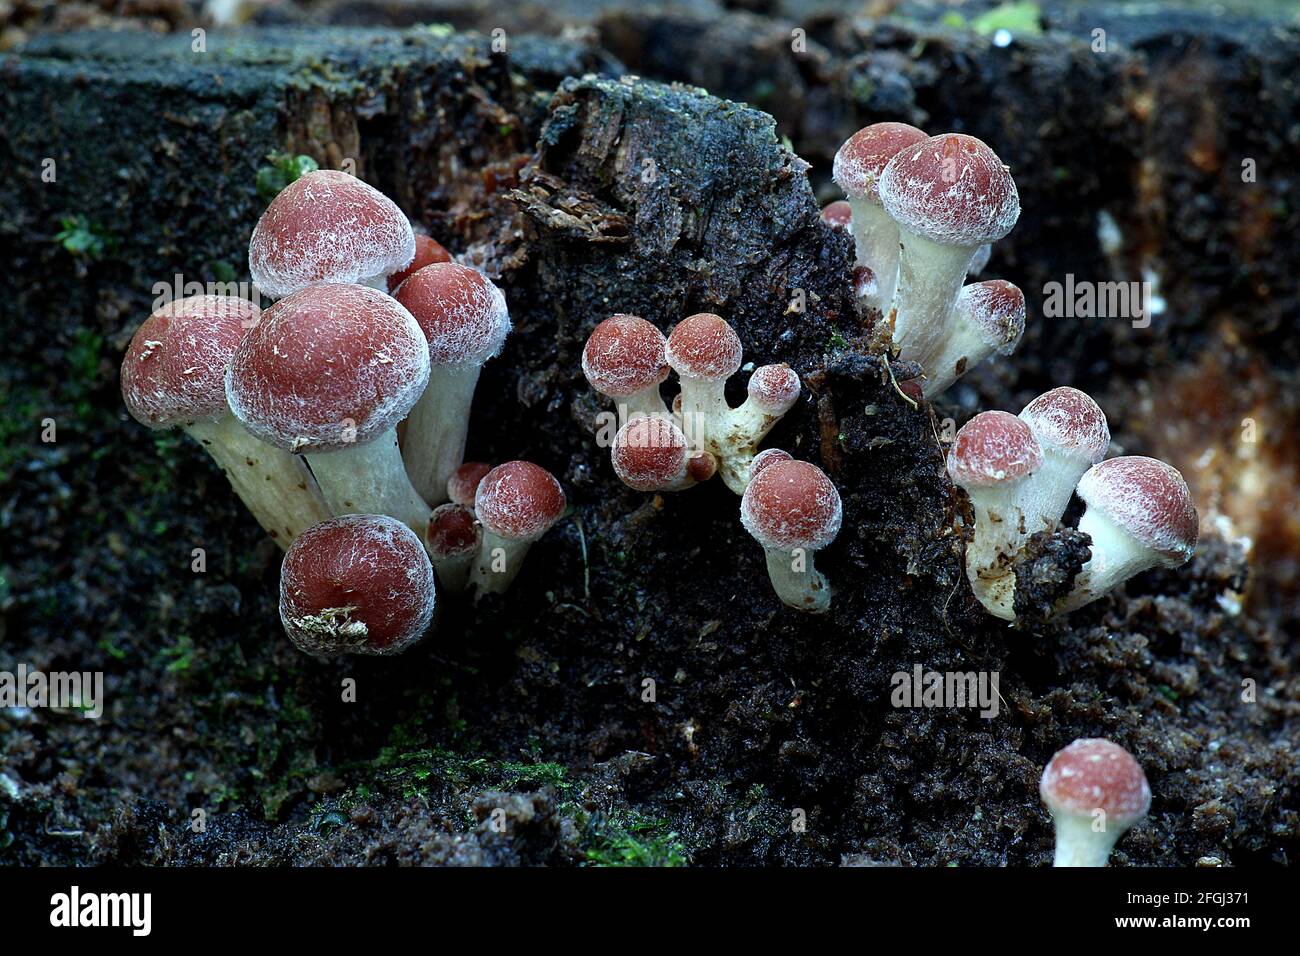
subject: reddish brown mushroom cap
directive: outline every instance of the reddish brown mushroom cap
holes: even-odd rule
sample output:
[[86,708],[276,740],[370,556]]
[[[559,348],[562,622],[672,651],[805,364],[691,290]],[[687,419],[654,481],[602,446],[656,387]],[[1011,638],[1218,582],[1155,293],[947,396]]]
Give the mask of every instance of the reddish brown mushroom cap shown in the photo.
[[1077,493],[1091,511],[1095,509],[1143,546],[1161,554],[1166,564],[1176,565],[1184,562],[1193,554],[1198,538],[1198,515],[1187,484],[1177,469],[1159,460],[1137,456],[1125,456],[1100,462],[1087,471],[1078,484]]
[[367,443],[402,419],[422,394],[429,377],[428,347],[417,322],[399,303],[383,293],[360,285],[311,285],[265,309],[260,323],[240,342],[227,372],[227,397],[232,411],[258,438],[291,451],[322,451]]
[[947,467],[955,482],[964,487],[995,485],[1027,476],[1037,471],[1042,466],[1042,450],[1029,427],[1017,417],[1002,411],[987,411],[973,417],[957,434],[947,460]]
[[791,551],[796,549],[819,550],[830,544],[838,533],[842,518],[841,498],[834,485],[820,469],[809,463],[792,459],[773,462],[762,467],[754,474],[742,497],[741,518],[743,526],[765,549]]
[[681,480],[687,466],[688,450],[686,437],[675,424],[660,416],[640,416],[631,419],[622,426],[615,437],[611,453],[614,470],[622,482],[635,490],[646,491],[662,490]]
[[560,518],[566,506],[566,499],[560,484],[548,471],[530,462],[512,461],[493,468],[478,486],[475,503],[475,510],[484,527],[503,538],[528,541],[537,539]]
[[752,374],[748,383],[748,395],[760,408],[771,414],[782,415],[795,405],[801,393],[801,385],[799,377],[788,364],[783,363],[758,367]]
[[447,488],[448,497],[453,502],[468,508],[473,507],[478,486],[481,481],[493,469],[490,464],[482,462],[467,462],[458,467],[448,479]]
[[1070,387],[1058,387],[1038,396],[1023,409],[1019,417],[1028,424],[1043,447],[1052,447],[1095,464],[1103,459],[1109,446],[1110,434],[1106,416],[1094,400],[1084,392]]
[[430,516],[428,532],[428,550],[433,557],[439,559],[465,555],[476,551],[479,545],[478,523],[473,512],[469,507],[456,503],[449,503],[435,508]]
[[1105,812],[1108,827],[1123,831],[1147,815],[1151,800],[1151,791],[1142,768],[1124,748],[1108,740],[1097,738],[1086,738],[1075,741],[1054,755],[1043,772],[1040,783],[1040,797],[1053,812],[1082,817],[1090,816],[1099,809]]
[[627,398],[661,383],[667,378],[669,370],[665,354],[666,340],[661,331],[644,319],[634,315],[616,314],[598,324],[586,342],[581,361],[583,373],[593,388],[602,394],[615,398]]
[[428,557],[417,536],[403,524],[386,516],[345,515],[314,526],[298,536],[284,558],[281,571],[280,614],[286,631],[297,647],[312,654],[362,653],[377,654],[397,653],[421,637],[431,621],[435,602],[434,574]]
[[962,288],[958,308],[982,338],[1000,353],[1007,354],[1015,348],[1025,329],[1026,309],[1024,295],[1017,285],[1004,280],[989,280],[968,285]]
[[880,176],[891,159],[903,149],[928,139],[927,134],[916,127],[896,122],[882,122],[865,127],[851,136],[838,151],[833,162],[833,179],[851,198],[867,198],[879,204],[878,183]]
[[830,203],[821,210],[820,216],[823,221],[834,229],[841,230],[851,229],[852,219],[851,207],[847,201],[837,200]]
[[1019,215],[1018,193],[1012,176],[994,152],[983,142],[968,135],[951,133],[933,137],[904,149],[891,160],[880,177],[879,194],[886,211],[904,229],[935,242],[947,245],[976,246],[1003,238],[1015,224]]
[[415,238],[408,219],[390,199],[361,180],[340,171],[316,169],[288,185],[268,206],[254,229],[249,248],[249,267],[254,283],[268,296],[281,297],[318,282],[351,283],[387,275],[409,265],[415,254]]
[[420,269],[431,264],[452,262],[452,257],[448,250],[429,236],[424,234],[415,234],[415,252],[413,260],[404,268],[389,275],[387,281],[390,294],[407,278]]
[[126,352],[121,369],[121,389],[126,408],[136,420],[154,429],[216,418],[227,412],[224,379],[226,366],[246,333],[258,323],[261,313],[256,304],[240,298],[202,294],[165,304],[139,326]]
[[794,460],[790,454],[781,449],[769,448],[758,453],[753,459],[750,466],[750,473],[751,479],[756,476],[764,469],[779,462]]
[[668,363],[680,377],[710,381],[724,381],[739,369],[743,358],[743,348],[733,328],[719,316],[709,313],[700,313],[687,318],[674,328],[667,341],[666,354]]
[[506,301],[500,289],[477,270],[454,263],[436,263],[417,270],[397,289],[396,298],[416,319],[428,342],[431,363],[436,366],[453,365],[465,363],[481,364],[499,351],[511,327]]

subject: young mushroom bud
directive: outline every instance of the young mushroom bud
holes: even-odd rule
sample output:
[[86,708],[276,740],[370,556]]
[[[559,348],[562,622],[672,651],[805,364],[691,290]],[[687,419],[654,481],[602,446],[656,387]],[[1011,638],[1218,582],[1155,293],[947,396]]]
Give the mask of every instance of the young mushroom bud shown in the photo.
[[138,421],[155,430],[177,426],[201,444],[226,475],[238,496],[261,526],[284,549],[302,531],[330,516],[314,480],[299,458],[259,441],[234,419],[228,407],[224,387],[225,368],[245,334],[259,322],[261,312],[255,304],[240,298],[200,295],[169,303],[150,316],[137,330],[125,354],[121,370],[122,395],[128,411]]
[[920,360],[926,371],[925,398],[931,398],[941,393],[967,372],[995,353],[1007,355],[1014,351],[1024,331],[1026,313],[1024,295],[1018,287],[1004,280],[991,280],[963,286],[958,296],[947,334],[938,346],[937,353]]
[[803,611],[823,614],[831,604],[831,590],[824,576],[813,567],[813,553],[828,546],[838,534],[842,518],[842,505],[837,489],[820,469],[810,463],[794,460],[776,460],[764,464],[751,479],[742,497],[740,513],[743,526],[764,549],[769,577],[777,595],[785,604]]
[[611,451],[613,469],[624,484],[638,491],[679,491],[712,477],[716,470],[716,462],[709,452],[692,452],[688,447],[686,437],[673,421],[660,415],[641,415],[626,422],[616,434]]
[[758,453],[753,459],[750,466],[750,481],[764,469],[778,462],[794,460],[792,456],[784,450],[776,448],[769,448]]
[[479,271],[454,263],[438,263],[424,267],[403,282],[395,298],[414,316],[427,339],[431,369],[428,387],[412,410],[404,433],[403,455],[412,484],[431,505],[444,501],[449,477],[462,463],[474,393],[482,365],[499,352],[511,327],[504,294]]
[[842,199],[830,203],[821,210],[820,218],[833,229],[852,232],[852,217],[850,204]]
[[446,492],[450,501],[468,508],[473,507],[479,482],[492,470],[492,465],[482,462],[468,462],[456,469],[448,480]]
[[587,339],[582,356],[582,371],[593,389],[615,401],[621,420],[646,415],[664,415],[666,410],[658,388],[668,377],[669,369],[665,355],[666,339],[656,327],[644,319],[633,315],[616,314],[598,324]]
[[731,413],[729,426],[720,439],[723,450],[720,469],[724,481],[732,490],[742,494],[748,482],[756,447],[778,422],[796,403],[801,393],[800,377],[786,363],[759,367],[750,375],[747,400]]
[[264,312],[260,324],[239,343],[226,374],[226,393],[232,412],[256,436],[289,452],[304,454],[333,513],[385,514],[402,521],[423,539],[430,510],[410,484],[398,449],[395,424],[408,413],[425,388],[429,373],[429,349],[417,322],[398,302],[381,292],[360,285],[326,284],[310,286],[278,301]]
[[951,316],[970,264],[980,246],[1004,237],[1016,223],[1020,210],[1017,189],[1007,168],[990,148],[975,137],[952,133],[930,138],[898,152],[889,162],[879,180],[879,194],[887,214],[898,224],[901,245],[898,288],[894,301],[894,340],[905,360],[922,362],[935,356],[947,333]]
[[473,582],[477,590],[476,599],[487,593],[504,593],[515,578],[532,543],[541,537],[563,515],[566,505],[564,492],[556,479],[545,469],[526,461],[512,461],[493,468],[483,479],[477,489],[475,511],[483,527],[482,545],[473,572]]
[[1030,532],[1055,529],[1066,509],[1077,485],[1086,471],[1104,458],[1109,445],[1110,434],[1105,414],[1091,397],[1079,390],[1069,387],[1058,387],[1041,395],[1028,404],[1019,415],[1034,434],[1043,452],[1043,466],[1029,481],[1022,503]]
[[740,340],[730,325],[714,313],[700,313],[687,318],[675,327],[668,338],[665,353],[668,364],[680,377],[680,417],[684,433],[695,448],[709,452],[720,458],[726,453],[724,442],[731,415],[725,396],[725,382],[740,368],[743,352]]
[[894,295],[899,259],[899,233],[897,224],[882,208],[879,181],[886,166],[901,150],[926,140],[926,134],[918,128],[902,123],[884,122],[865,127],[849,138],[836,154],[833,164],[833,179],[846,193],[851,210],[852,231],[855,241],[857,266],[868,268],[875,277],[875,288],[863,303],[882,312],[888,309]]
[[427,235],[418,233],[415,236],[415,252],[413,260],[404,268],[388,276],[387,281],[389,294],[394,293],[404,280],[427,265],[452,262],[452,256],[442,245]]
[[430,517],[427,539],[429,552],[438,580],[446,591],[456,593],[464,590],[468,582],[471,569],[481,544],[481,529],[472,509],[459,503],[448,503],[435,508]]
[[253,281],[263,294],[276,299],[317,283],[358,283],[385,291],[387,276],[408,266],[415,254],[415,238],[411,225],[399,208],[381,192],[349,174],[332,170],[313,170],[291,183],[274,198],[257,223],[249,244],[249,267]]
[[947,459],[947,468],[954,482],[966,491],[972,503],[975,523],[973,540],[967,545],[965,559],[968,580],[977,599],[993,615],[1006,620],[1015,620],[1014,600],[1015,580],[1012,564],[1024,543],[1035,528],[1028,528],[1022,505],[1026,485],[1043,464],[1043,452],[1029,427],[1019,419],[1003,411],[988,411],[975,416],[958,431]]
[[432,565],[419,538],[400,522],[381,515],[344,515],[317,525],[300,534],[286,555],[281,568],[280,617],[287,635],[300,650],[320,657],[343,654],[388,655],[400,653],[420,639],[429,627],[435,607],[435,582]]
[[1077,739],[1053,756],[1043,772],[1040,783],[1040,797],[1052,813],[1055,826],[1054,867],[1105,867],[1114,844],[1125,832],[1147,815],[1151,801],[1151,791],[1142,768],[1128,751],[1109,740],[1098,738]]
[[1156,459],[1134,456],[1108,459],[1091,467],[1080,480],[1076,491],[1087,507],[1077,529],[1091,536],[1091,555],[1076,579],[1073,590],[1058,607],[1058,613],[1070,611],[1091,602],[1138,573],[1157,566],[1175,568],[1191,558],[1198,539],[1198,515],[1184,478],[1174,467]]

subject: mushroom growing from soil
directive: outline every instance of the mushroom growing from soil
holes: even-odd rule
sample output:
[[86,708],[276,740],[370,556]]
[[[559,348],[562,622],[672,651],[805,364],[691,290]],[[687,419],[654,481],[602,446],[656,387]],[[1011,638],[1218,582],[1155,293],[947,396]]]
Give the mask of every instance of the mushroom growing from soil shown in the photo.
[[712,477],[716,470],[716,462],[709,452],[692,452],[683,433],[671,419],[660,415],[641,415],[628,420],[616,434],[611,450],[613,468],[622,482],[633,489],[643,491],[676,491],[685,489]]
[[928,135],[916,127],[896,122],[882,122],[861,129],[847,140],[836,154],[833,164],[833,179],[846,193],[851,211],[851,227],[856,249],[856,266],[870,270],[875,279],[875,289],[864,297],[865,304],[882,312],[888,309],[894,295],[899,263],[899,227],[882,206],[879,185],[880,178],[888,163],[903,149],[926,140]]
[[804,461],[768,459],[752,478],[742,497],[740,512],[743,527],[764,549],[769,577],[777,595],[785,604],[802,611],[822,614],[830,608],[832,593],[826,578],[814,568],[814,553],[829,545],[836,537],[842,521],[842,504],[836,487],[818,467]]
[[588,337],[582,356],[582,370],[592,388],[601,394],[613,399],[618,407],[620,420],[644,415],[663,415],[667,412],[658,387],[668,378],[669,368],[665,355],[666,339],[660,330],[644,319],[634,315],[616,314],[598,324]]
[[471,576],[477,598],[489,593],[504,593],[517,575],[529,549],[564,513],[566,500],[563,490],[551,473],[535,464],[524,461],[511,461],[493,468],[478,485],[474,509],[483,527],[482,545]]
[[964,286],[959,293],[947,332],[934,355],[921,360],[927,376],[923,392],[926,399],[940,394],[970,370],[994,354],[1008,355],[1016,349],[1024,330],[1026,313],[1024,295],[1017,286],[1004,280],[990,280]]
[[1106,739],[1086,738],[1076,740],[1055,754],[1045,768],[1040,781],[1040,796],[1053,815],[1055,827],[1054,867],[1102,867],[1106,865],[1113,846],[1124,833],[1148,814],[1151,801],[1151,791],[1142,768],[1126,749]]
[[1073,589],[1057,609],[1057,613],[1065,613],[1087,604],[1137,574],[1154,567],[1178,567],[1192,557],[1198,540],[1198,515],[1186,482],[1176,469],[1162,461],[1146,457],[1126,456],[1102,461],[1088,470],[1078,483],[1077,492],[1087,506],[1077,528],[1091,537],[1091,556],[1077,577]]
[[490,464],[482,462],[466,462],[456,469],[448,480],[446,492],[450,501],[468,508],[473,507],[479,482],[493,469]]
[[731,412],[725,397],[725,383],[739,369],[743,356],[742,345],[734,330],[725,320],[713,313],[700,313],[686,318],[675,327],[668,337],[665,353],[668,365],[679,375],[681,390],[679,408],[683,432],[695,447],[721,457],[722,449],[719,441],[726,429]]
[[280,300],[263,312],[261,321],[238,346],[226,374],[226,393],[232,412],[255,436],[288,452],[304,454],[333,513],[385,514],[402,521],[423,539],[430,510],[409,482],[398,448],[395,424],[408,413],[425,388],[429,373],[429,348],[417,322],[398,302],[378,290],[354,284],[322,284],[307,287]]
[[894,340],[903,359],[923,363],[934,358],[947,334],[951,316],[972,260],[981,245],[1003,238],[1015,225],[1020,211],[1017,189],[1008,169],[985,143],[969,135],[949,133],[903,148],[888,162],[877,186],[884,209],[899,227],[900,249],[898,290],[893,300]]
[[851,232],[852,226],[851,204],[844,200],[837,200],[830,203],[821,210],[820,218],[833,229]]
[[959,430],[947,458],[947,468],[954,482],[968,493],[974,513],[974,537],[966,546],[965,561],[968,580],[977,599],[991,614],[1008,621],[1015,619],[1014,601],[1015,579],[1011,565],[1030,533],[1039,529],[1029,529],[1022,505],[1026,485],[1043,464],[1043,452],[1029,427],[1021,420],[1003,411],[989,411],[978,414]]
[[430,517],[427,538],[429,553],[440,584],[449,592],[461,592],[467,584],[470,572],[481,543],[481,528],[471,508],[457,503],[447,503],[435,508]]
[[388,291],[392,294],[406,278],[428,265],[451,262],[453,257],[442,245],[425,234],[417,233],[415,237],[415,251],[413,260],[404,268],[387,276]]
[[1103,459],[1109,446],[1110,434],[1105,414],[1089,395],[1073,387],[1058,387],[1038,396],[1023,409],[1019,416],[1033,432],[1043,452],[1043,467],[1029,480],[1022,504],[1030,532],[1054,530],[1062,517],[1081,478],[1088,469]]
[[758,367],[751,375],[748,384],[746,401],[731,412],[727,425],[715,441],[721,452],[720,468],[724,482],[734,490],[739,489],[742,493],[748,482],[756,447],[798,400],[802,390],[800,378],[786,363]]
[[249,267],[253,281],[263,294],[277,299],[316,283],[358,283],[382,290],[387,288],[387,276],[411,264],[416,248],[415,234],[405,215],[388,197],[355,177],[336,170],[314,170],[291,183],[274,198],[257,223],[249,244]]
[[478,271],[455,263],[436,263],[418,270],[402,283],[395,297],[415,318],[428,341],[430,374],[428,386],[411,412],[406,424],[402,452],[410,478],[417,491],[432,505],[446,500],[448,478],[462,464],[474,392],[483,364],[499,352],[511,328],[505,297],[499,288]]
[[435,606],[435,582],[432,565],[419,538],[402,523],[383,515],[344,515],[318,524],[301,534],[285,556],[281,569],[280,616],[287,635],[300,650],[321,657],[341,654],[390,655],[400,653],[421,638],[431,622]]
[[303,530],[329,517],[329,511],[310,473],[299,459],[254,437],[231,415],[224,388],[225,369],[241,340],[259,321],[261,313],[255,304],[237,297],[199,295],[165,304],[141,324],[127,349],[121,369],[121,388],[125,405],[133,418],[152,429],[179,427],[202,446],[225,473],[234,490],[257,521],[283,549]]

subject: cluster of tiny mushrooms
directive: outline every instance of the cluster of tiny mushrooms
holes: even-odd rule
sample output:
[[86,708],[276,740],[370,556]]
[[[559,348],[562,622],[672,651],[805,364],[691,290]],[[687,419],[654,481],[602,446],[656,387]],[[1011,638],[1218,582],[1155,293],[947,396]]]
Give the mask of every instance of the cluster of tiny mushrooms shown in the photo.
[[[566,497],[556,478],[536,464],[518,460],[496,466],[463,460],[472,399],[482,364],[499,352],[511,326],[504,294],[489,279],[413,228],[392,200],[348,173],[317,169],[290,183],[267,207],[251,236],[248,268],[260,292],[276,301],[264,310],[241,298],[202,294],[166,304],[140,325],[123,359],[121,387],[129,413],[149,428],[181,427],[212,455],[252,514],[283,549],[279,613],[292,643],[313,655],[400,653],[421,638],[432,623],[437,589],[479,595],[507,590],[530,546],[565,513]],[[732,409],[723,391],[743,360],[741,338],[721,316],[703,312],[681,320],[667,336],[644,318],[618,313],[596,324],[582,352],[582,370],[592,387],[618,404],[620,426],[610,448],[613,470],[623,483],[638,491],[677,492],[717,476],[741,498],[740,522],[764,549],[771,585],[782,602],[805,613],[828,612],[833,592],[812,557],[835,539],[843,519],[840,493],[822,470],[779,449],[757,447],[802,394],[799,375],[785,363],[754,368],[743,405]],[[965,283],[1019,219],[1019,195],[1009,170],[983,141],[957,132],[933,136],[907,124],[884,122],[861,129],[838,150],[832,175],[848,198],[821,211],[826,226],[851,232],[857,255],[851,280],[863,320],[892,330],[892,356],[922,367],[921,396],[935,397],[982,360],[1013,351],[1025,327],[1025,299],[1016,285],[1000,280]],[[992,616],[1015,621],[1015,566],[1032,534],[1055,530],[1075,492],[1087,506],[1078,528],[1090,537],[1090,556],[1056,613],[1078,609],[1147,567],[1181,565],[1194,552],[1199,522],[1187,486],[1176,469],[1148,457],[1105,458],[1110,433],[1102,409],[1082,391],[1062,386],[1035,399],[1019,414],[983,411],[958,431],[947,459],[948,473],[970,498],[975,522],[964,560],[973,594]],[[1148,811],[1151,790],[1133,756],[1109,741],[1085,738],[1056,753],[1043,774],[1040,793],[1057,821],[1056,865],[1104,865],[1114,841]],[[659,391],[672,370],[681,389],[669,405]]]

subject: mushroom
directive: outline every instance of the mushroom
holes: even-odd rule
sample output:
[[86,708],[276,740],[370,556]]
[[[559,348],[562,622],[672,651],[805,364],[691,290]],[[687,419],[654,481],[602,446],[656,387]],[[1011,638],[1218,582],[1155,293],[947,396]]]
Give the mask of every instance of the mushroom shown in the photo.
[[388,655],[400,653],[422,638],[431,621],[435,606],[434,572],[420,539],[402,523],[383,515],[345,515],[317,524],[300,535],[287,552],[281,567],[280,616],[287,635],[300,650],[321,657],[341,654]]
[[1013,561],[1030,533],[1022,506],[1026,484],[1043,465],[1043,452],[1029,427],[1021,420],[1003,411],[986,411],[975,416],[959,430],[947,458],[947,468],[955,484],[963,488],[970,498],[975,517],[974,538],[966,547],[965,561],[968,579],[976,598],[991,614],[1006,620],[1015,620]]
[[125,405],[133,418],[152,429],[179,427],[201,445],[224,472],[235,491],[256,520],[284,550],[301,531],[329,517],[329,512],[310,473],[298,458],[256,439],[231,416],[224,389],[225,368],[241,340],[258,322],[262,312],[246,299],[202,294],[172,302],[160,308],[139,326],[126,352],[121,369],[121,388]]
[[565,493],[554,477],[538,465],[524,461],[511,461],[493,468],[478,485],[474,509],[483,527],[482,545],[471,576],[479,598],[486,593],[504,593],[515,578],[532,543],[542,536],[563,515],[566,505]]
[[468,508],[473,507],[478,485],[491,470],[492,465],[481,462],[467,462],[456,469],[448,480],[446,492],[450,501]]
[[598,324],[587,339],[582,356],[582,371],[594,390],[614,400],[618,406],[620,421],[643,415],[664,415],[666,410],[658,388],[670,373],[665,356],[666,339],[659,329],[644,319],[634,315],[616,314]]
[[662,415],[641,415],[628,420],[616,434],[611,451],[612,464],[620,480],[633,489],[643,491],[679,491],[711,478],[716,470],[716,462],[709,452],[692,453],[688,450],[686,437],[673,421]]
[[404,268],[387,276],[388,291],[391,295],[406,278],[428,265],[451,262],[453,257],[442,245],[427,235],[416,232],[414,259]]
[[1057,613],[1065,613],[1087,604],[1137,574],[1153,567],[1178,567],[1191,558],[1198,540],[1198,515],[1184,478],[1175,468],[1159,460],[1135,455],[1105,460],[1091,467],[1078,482],[1077,493],[1087,506],[1077,529],[1091,536],[1091,558],[1082,568],[1069,595],[1058,606]]
[[731,410],[725,399],[725,383],[740,367],[743,355],[741,343],[733,328],[720,317],[711,313],[701,313],[689,317],[678,324],[668,337],[665,353],[668,364],[679,376],[681,386],[679,412],[684,433],[697,449],[708,451],[720,458],[723,452],[721,441],[730,417]]
[[823,207],[819,218],[833,229],[852,232],[852,216],[850,203],[843,200],[836,200]]
[[750,464],[750,481],[765,468],[780,461],[789,461],[794,459],[789,453],[777,448],[770,448],[757,453]]
[[387,276],[408,266],[415,254],[415,238],[411,225],[399,208],[379,191],[349,174],[332,170],[314,170],[293,181],[275,197],[259,219],[249,244],[249,267],[253,281],[263,294],[277,299],[316,283],[361,283],[384,291]]
[[429,378],[429,349],[417,322],[399,303],[380,291],[354,284],[321,284],[296,291],[268,308],[236,350],[226,374],[226,393],[232,412],[256,437],[287,451],[305,455],[332,512],[386,514],[404,522],[423,539],[430,510],[409,482],[399,451],[394,426],[414,406]]
[[1023,292],[1015,285],[1002,279],[964,285],[959,294],[947,332],[933,356],[924,357],[921,362],[926,371],[926,382],[922,392],[929,399],[941,393],[968,371],[995,353],[1007,355],[1014,351],[1024,331],[1026,310]]
[[501,291],[479,271],[454,263],[438,263],[422,268],[405,280],[397,291],[396,299],[414,316],[427,339],[431,369],[428,387],[415,405],[406,424],[402,451],[407,470],[416,489],[432,505],[446,500],[447,481],[462,463],[474,393],[482,365],[499,352],[511,327],[505,298]]
[[759,367],[749,376],[747,400],[731,413],[727,427],[717,440],[721,449],[720,468],[724,482],[733,489],[742,493],[748,482],[756,447],[767,435],[775,425],[796,403],[801,393],[801,383],[798,375],[786,363]]
[[471,569],[481,544],[481,529],[471,508],[457,503],[447,503],[435,508],[430,517],[427,536],[428,550],[439,581],[447,592],[461,592],[466,587]]
[[831,604],[831,590],[825,577],[814,568],[813,555],[833,542],[840,528],[842,517],[842,504],[836,487],[820,469],[809,463],[791,459],[766,462],[751,479],[742,497],[740,513],[743,526],[764,549],[769,577],[777,595],[785,604],[803,611],[823,614]]
[[1128,751],[1107,739],[1084,738],[1076,740],[1054,755],[1045,768],[1040,781],[1040,797],[1052,814],[1055,826],[1054,867],[1105,867],[1114,844],[1125,832],[1147,815],[1151,801],[1151,791],[1142,768]]
[[875,279],[875,287],[864,298],[864,304],[883,312],[893,299],[899,263],[899,233],[897,224],[882,208],[879,187],[880,177],[890,160],[902,150],[925,140],[927,136],[922,130],[904,123],[882,122],[863,128],[848,139],[838,151],[833,162],[833,179],[846,193],[851,211],[852,230],[856,248],[856,265],[870,270]]
[[996,154],[984,142],[967,135],[950,132],[901,149],[889,162],[880,177],[877,189],[885,211],[898,225],[901,245],[898,288],[893,301],[894,340],[904,360],[922,362],[937,355],[966,275],[979,246],[1003,238],[1017,222],[1020,208],[1015,182]]
[[1019,416],[1031,429],[1043,452],[1043,466],[1029,480],[1022,502],[1029,531],[1054,530],[1062,517],[1081,478],[1090,467],[1103,459],[1109,446],[1110,434],[1105,414],[1089,395],[1073,387],[1058,387],[1038,396],[1023,409]]

